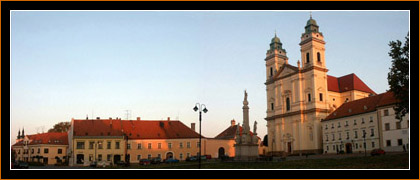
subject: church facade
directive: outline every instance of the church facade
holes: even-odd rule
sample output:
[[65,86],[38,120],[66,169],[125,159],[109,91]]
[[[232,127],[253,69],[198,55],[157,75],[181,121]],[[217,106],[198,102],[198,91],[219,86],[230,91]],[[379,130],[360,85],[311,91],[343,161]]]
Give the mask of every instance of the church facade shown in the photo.
[[277,35],[271,40],[270,47],[266,54],[266,71],[267,115],[268,149],[269,154],[283,156],[285,155],[307,153],[323,153],[321,125],[321,120],[326,118],[329,114],[345,102],[367,97],[376,93],[360,80],[356,75],[352,74],[340,77],[336,77],[327,75],[328,70],[326,64],[324,35],[319,31],[319,27],[314,19],[310,17],[301,36],[300,48],[302,62],[298,61],[296,66],[289,64],[287,54],[280,41]]

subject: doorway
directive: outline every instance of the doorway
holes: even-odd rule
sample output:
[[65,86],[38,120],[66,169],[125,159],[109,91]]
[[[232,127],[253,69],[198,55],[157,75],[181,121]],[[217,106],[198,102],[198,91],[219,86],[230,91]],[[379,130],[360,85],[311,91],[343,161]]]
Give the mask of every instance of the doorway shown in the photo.
[[292,146],[291,142],[287,142],[287,145],[288,151],[286,152],[291,153],[292,153]]
[[121,155],[114,155],[114,164],[120,162],[121,160]]
[[77,164],[83,164],[84,160],[84,154],[77,154],[76,158],[77,160]]
[[217,158],[222,158],[225,154],[225,149],[222,147],[220,147],[218,151],[218,155],[219,157]]
[[346,143],[345,148],[346,146],[346,153],[352,153],[352,144],[350,143]]
[[172,152],[168,152],[166,155],[166,159],[172,159],[173,157],[173,153]]

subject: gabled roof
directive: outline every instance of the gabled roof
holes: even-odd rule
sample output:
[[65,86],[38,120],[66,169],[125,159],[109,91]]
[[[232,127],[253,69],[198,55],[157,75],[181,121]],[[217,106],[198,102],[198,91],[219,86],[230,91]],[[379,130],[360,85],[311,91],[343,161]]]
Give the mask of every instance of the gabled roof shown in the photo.
[[[68,145],[68,136],[67,132],[51,132],[50,133],[46,133],[30,135],[25,136],[28,137],[29,141],[28,145],[46,144],[55,145]],[[20,141],[16,143],[12,146],[21,146],[25,143],[22,141]]]
[[298,67],[296,67],[286,63],[284,63],[280,68],[278,72],[272,77],[277,78],[278,78],[282,72],[286,69],[290,69],[294,72],[298,72],[299,71]]
[[323,121],[326,121],[341,118],[360,114],[365,113],[376,111],[378,107],[388,105],[395,104],[397,101],[394,96],[392,92],[387,92],[381,94],[364,98],[344,103],[338,108],[333,112],[326,117]]
[[[234,125],[232,126],[231,126],[226,129],[221,133],[214,138],[216,139],[235,139],[237,127],[239,125]],[[243,127],[241,126],[239,126],[240,130],[240,135],[242,135]],[[249,132],[252,137],[253,135],[253,134],[251,131]],[[257,137],[259,138],[258,135]]]
[[192,138],[199,138],[200,136],[198,133],[192,130],[181,122],[176,120],[164,121],[135,120],[107,119],[98,119],[96,120],[74,120],[74,128],[75,136],[126,136],[130,139],[169,139]]
[[346,75],[338,78],[333,76],[328,75],[327,77],[328,91],[332,91],[341,93],[344,92],[354,90],[358,90],[364,92],[375,94],[377,94],[372,90],[361,80],[353,73],[352,74]]

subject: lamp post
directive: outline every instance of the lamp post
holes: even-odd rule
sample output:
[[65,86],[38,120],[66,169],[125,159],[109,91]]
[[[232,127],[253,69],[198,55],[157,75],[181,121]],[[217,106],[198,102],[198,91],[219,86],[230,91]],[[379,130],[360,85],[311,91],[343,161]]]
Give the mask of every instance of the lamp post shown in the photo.
[[365,158],[367,156],[366,153],[366,133],[367,132],[363,131],[364,144],[365,154]]
[[[199,111],[199,134],[200,132],[199,141],[199,155],[198,159],[199,163],[199,170],[201,167],[201,118],[202,120],[201,115],[203,111],[205,113],[209,110],[207,110],[205,105],[204,104],[196,103],[195,107],[192,109],[197,112],[198,109]],[[201,108],[204,106],[204,109]],[[198,108],[197,106],[198,104]]]

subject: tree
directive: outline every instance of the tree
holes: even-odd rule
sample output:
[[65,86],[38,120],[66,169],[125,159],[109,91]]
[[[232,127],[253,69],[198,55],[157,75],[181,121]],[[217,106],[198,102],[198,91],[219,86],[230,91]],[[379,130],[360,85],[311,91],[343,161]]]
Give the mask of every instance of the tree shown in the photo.
[[391,48],[389,55],[392,59],[392,66],[388,75],[388,83],[390,87],[390,91],[392,91],[398,101],[397,105],[394,107],[396,118],[401,120],[403,116],[409,112],[409,33],[405,38],[406,40],[403,46],[401,41],[397,40],[398,41],[392,41],[388,44]]
[[49,129],[48,132],[67,132],[69,129],[71,125],[70,122],[61,122],[56,124],[52,127],[54,128]]

